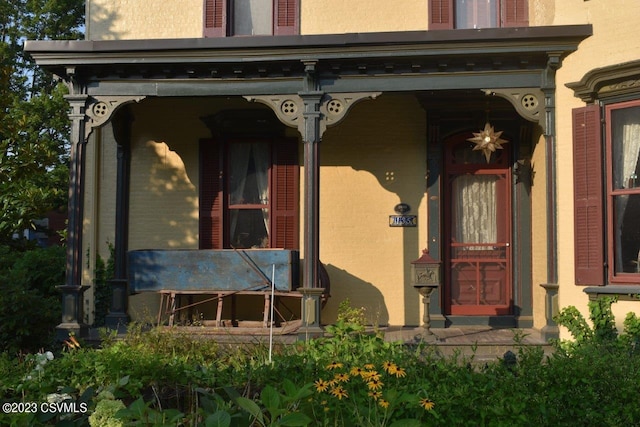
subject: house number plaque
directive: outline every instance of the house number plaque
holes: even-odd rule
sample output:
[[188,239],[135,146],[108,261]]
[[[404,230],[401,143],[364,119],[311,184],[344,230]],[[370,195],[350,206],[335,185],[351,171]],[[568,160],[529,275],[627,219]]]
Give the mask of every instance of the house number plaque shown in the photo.
[[389,227],[413,227],[417,226],[417,215],[389,215]]

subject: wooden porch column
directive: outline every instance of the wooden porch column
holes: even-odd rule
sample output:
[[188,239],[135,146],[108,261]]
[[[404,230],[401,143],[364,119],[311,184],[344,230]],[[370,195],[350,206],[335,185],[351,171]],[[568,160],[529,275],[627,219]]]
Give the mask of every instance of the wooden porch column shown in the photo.
[[88,288],[81,285],[83,207],[85,150],[87,141],[85,127],[85,112],[88,96],[83,94],[73,95],[65,96],[71,107],[69,115],[71,122],[70,145],[70,174],[68,204],[68,216],[66,260],[66,275],[64,285],[58,287],[62,292],[62,321],[57,327],[57,340],[65,340],[72,333],[80,337],[86,336],[89,327],[84,323],[83,298],[83,293]]
[[109,312],[104,320],[107,328],[121,332],[125,332],[129,319],[127,312],[128,304],[127,261],[129,213],[130,163],[131,158],[130,149],[131,125],[133,118],[127,107],[121,109],[116,113],[112,123],[114,135],[117,145],[117,167],[116,200],[115,235],[114,244],[114,277],[108,281],[112,290],[112,298]]
[[319,86],[316,67],[317,60],[304,61],[305,71],[302,91],[295,94],[246,96],[245,99],[262,103],[272,109],[280,121],[288,126],[297,128],[302,137],[303,147],[304,186],[303,190],[304,228],[302,237],[304,250],[302,286],[299,290],[303,295],[302,301],[303,323],[298,336],[316,336],[322,334],[320,315],[320,301],[323,291],[319,283],[320,199],[320,165],[319,146],[324,132],[328,127],[337,125],[343,120],[351,107],[360,101],[366,99],[375,99],[381,92],[341,93],[324,93]]
[[556,71],[560,68],[561,60],[559,55],[549,57],[546,70],[543,74],[543,80],[542,89],[545,95],[545,122],[546,126],[544,134],[545,139],[547,191],[547,283],[541,284],[546,292],[546,324],[541,331],[543,340],[558,339],[560,330],[553,319],[554,312],[553,308],[557,301],[558,280],[557,249],[557,185],[556,181],[557,161],[555,136],[556,132],[555,125],[555,94],[556,86],[555,81]]
[[305,64],[306,77],[304,83],[304,90],[298,94],[302,99],[304,108],[303,112],[304,130],[302,134],[304,150],[303,164],[304,168],[304,188],[303,195],[304,217],[303,245],[304,249],[303,274],[303,288],[318,288],[319,240],[319,173],[320,169],[319,146],[321,139],[320,123],[322,116],[320,109],[323,93],[317,90],[315,71],[315,62],[309,62]]
[[[298,334],[307,336],[311,335],[315,336],[322,335],[320,301],[322,291],[319,287],[318,275],[319,259],[319,174],[320,170],[319,145],[321,138],[321,131],[320,124],[323,115],[319,109],[324,95],[318,88],[315,72],[315,62],[306,62],[305,67],[306,76],[303,85],[303,91],[298,93],[303,103],[303,128],[302,135],[304,150],[303,164],[304,168],[304,188],[303,195],[304,217],[303,244],[304,251],[303,268],[303,280],[302,287],[299,291],[303,293],[302,304],[302,326]],[[313,306],[317,309],[308,309]]]

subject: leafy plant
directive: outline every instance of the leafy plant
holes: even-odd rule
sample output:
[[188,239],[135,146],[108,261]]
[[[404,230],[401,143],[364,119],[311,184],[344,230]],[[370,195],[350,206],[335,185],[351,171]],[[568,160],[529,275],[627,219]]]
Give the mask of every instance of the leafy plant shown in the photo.
[[291,381],[285,378],[282,384],[284,393],[280,393],[277,389],[270,385],[266,385],[262,390],[258,402],[243,396],[237,396],[233,400],[238,406],[251,415],[252,421],[264,427],[269,426],[308,426],[313,421],[306,415],[296,409],[300,406],[301,400],[311,395],[310,384],[299,388]]
[[108,243],[109,257],[106,261],[99,255],[96,256],[96,261],[94,273],[94,318],[93,327],[100,327],[105,325],[105,318],[109,311],[111,303],[113,291],[109,282],[114,276],[114,269],[115,265],[114,254],[115,249],[112,243]]
[[606,345],[610,346],[621,345],[627,347],[631,346],[635,348],[640,340],[640,322],[634,313],[629,313],[624,322],[623,334],[619,335],[616,325],[615,317],[612,311],[612,304],[618,300],[613,297],[604,297],[594,301],[590,301],[588,305],[590,316],[591,326],[575,306],[569,306],[562,310],[554,319],[559,325],[566,327],[574,338],[573,342],[566,341],[561,344],[565,348],[574,348],[588,343],[598,345]]
[[45,347],[51,347],[56,327],[61,317],[60,295],[56,287],[64,283],[65,265],[65,253],[62,247],[37,248],[23,252],[5,249],[10,255],[4,263],[0,261],[0,280],[3,284],[3,290],[0,295],[0,351],[7,351],[12,354],[20,352],[34,352]]

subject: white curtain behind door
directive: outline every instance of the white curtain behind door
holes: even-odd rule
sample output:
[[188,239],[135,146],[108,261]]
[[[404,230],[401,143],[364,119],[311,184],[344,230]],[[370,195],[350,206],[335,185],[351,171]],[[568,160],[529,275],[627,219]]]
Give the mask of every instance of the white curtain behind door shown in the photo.
[[[457,243],[497,243],[496,187],[497,177],[493,175],[473,175],[469,174],[456,177],[453,182],[453,191],[455,202],[453,217],[455,230],[454,235]],[[487,247],[476,247],[480,249],[487,249]]]

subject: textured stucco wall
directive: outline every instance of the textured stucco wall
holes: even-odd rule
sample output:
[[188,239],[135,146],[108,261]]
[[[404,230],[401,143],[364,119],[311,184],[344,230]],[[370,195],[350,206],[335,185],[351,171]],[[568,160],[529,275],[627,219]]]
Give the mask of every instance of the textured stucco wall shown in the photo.
[[427,30],[428,21],[427,0],[348,0],[301,0],[301,34],[333,34],[367,32],[406,31]]
[[181,0],[177,1],[155,0],[86,0],[86,39],[93,40],[142,39],[182,38],[195,38],[202,37],[203,31],[203,0]]
[[[321,147],[322,168],[321,173],[321,238],[320,257],[332,278],[332,296],[323,313],[325,322],[334,321],[339,302],[347,297],[354,305],[366,307],[369,322],[376,324],[415,325],[420,323],[419,311],[421,307],[417,293],[410,284],[410,262],[418,258],[426,243],[426,144],[424,112],[414,97],[386,94],[375,100],[365,101],[355,106],[343,123],[325,133]],[[395,213],[393,207],[401,201],[411,206],[411,214],[418,214],[418,226],[414,228],[393,228],[388,226],[388,216]]]
[[[588,299],[582,287],[576,286],[573,267],[574,263],[573,205],[572,144],[571,109],[585,105],[564,84],[578,81],[589,71],[593,69],[639,59],[640,39],[637,35],[637,24],[640,20],[640,2],[625,0],[563,0],[555,2],[552,24],[592,24],[594,35],[580,44],[578,51],[568,56],[557,74],[557,129],[558,201],[558,257],[560,290],[559,297],[560,308],[570,305],[574,305],[586,314]],[[618,303],[615,308],[617,317],[620,322],[628,310],[640,311],[638,304]]]
[[[203,37],[203,0],[164,1],[160,0],[87,0],[86,38],[92,40],[136,39],[189,38]],[[310,34],[349,33],[383,31],[410,31],[427,29],[427,0],[398,0],[394,1],[382,0],[301,0],[300,10],[301,34]]]

